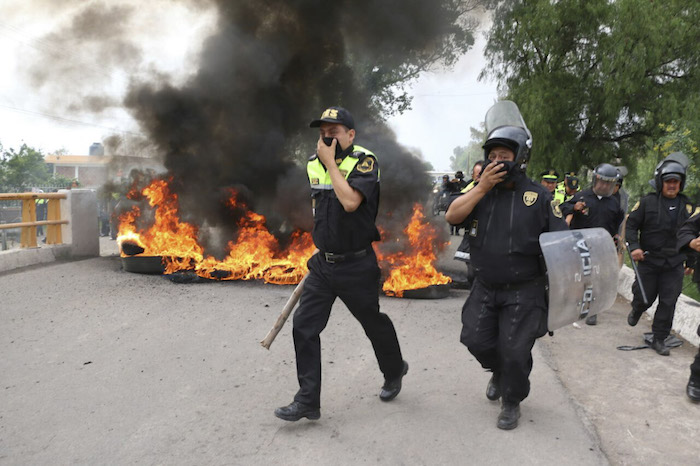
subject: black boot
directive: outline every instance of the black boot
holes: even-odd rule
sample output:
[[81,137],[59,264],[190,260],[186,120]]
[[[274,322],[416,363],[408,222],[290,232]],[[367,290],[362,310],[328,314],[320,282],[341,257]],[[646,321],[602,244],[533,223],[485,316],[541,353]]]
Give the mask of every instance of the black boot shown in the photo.
[[594,326],[597,325],[597,315],[593,315],[586,318],[585,323],[588,325]]
[[627,320],[628,325],[633,327],[636,326],[642,315],[644,311],[638,312],[633,308],[628,315]]
[[504,401],[502,405],[502,410],[498,417],[497,428],[504,430],[511,430],[517,427],[520,415],[519,402],[508,402]]
[[488,383],[487,387],[486,396],[489,400],[494,401],[498,400],[501,396],[500,385],[500,374],[494,371],[492,376]]
[[651,347],[653,349],[660,355],[665,356],[669,356],[670,354],[670,350],[665,344],[663,340],[659,340],[655,338],[654,338],[652,342]]
[[305,417],[311,420],[316,420],[320,418],[320,409],[301,403],[297,401],[293,401],[292,403],[284,407],[277,408],[274,413],[276,417],[288,421],[297,421]]
[[687,395],[692,401],[696,402],[700,402],[700,381],[693,380],[692,376],[688,383],[686,391]]
[[385,380],[385,384],[383,386],[379,396],[382,401],[390,401],[396,397],[401,390],[402,384],[402,378],[407,374],[408,368],[408,363],[405,361],[403,361],[403,367],[401,375],[391,381]]

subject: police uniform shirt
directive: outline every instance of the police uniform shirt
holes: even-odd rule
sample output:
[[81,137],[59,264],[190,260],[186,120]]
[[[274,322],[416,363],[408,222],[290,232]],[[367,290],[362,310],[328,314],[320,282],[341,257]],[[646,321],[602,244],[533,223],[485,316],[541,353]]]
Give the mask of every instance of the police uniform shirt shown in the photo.
[[357,163],[349,174],[346,179],[350,186],[362,194],[363,200],[357,209],[353,212],[346,212],[338,199],[334,190],[322,190],[312,189],[312,201],[314,208],[314,224],[312,235],[316,247],[323,252],[329,252],[338,254],[359,251],[370,246],[372,242],[380,239],[379,233],[375,225],[380,194],[379,175],[379,168],[375,157],[363,152],[353,152],[356,148],[352,145],[336,157],[336,162],[341,161],[346,157],[358,157]]
[[633,208],[629,215],[626,225],[626,239],[630,245],[630,250],[641,249],[649,252],[645,260],[658,266],[667,263],[671,266],[675,266],[685,261],[685,254],[680,253],[677,248],[677,233],[682,224],[693,215],[694,207],[688,198],[682,194],[673,199],[669,199],[660,194],[650,193],[640,199],[640,200]]
[[544,232],[566,230],[567,226],[558,207],[553,201],[551,194],[545,187],[528,179],[524,174],[515,178],[513,189],[495,188],[489,191],[478,203],[463,223],[469,241],[472,265],[478,278],[488,285],[522,282],[534,279],[545,274],[540,259],[541,251],[538,237]]
[[[624,218],[624,214],[617,200],[613,196],[604,197],[600,197],[594,193],[592,189],[589,188],[576,194],[568,201],[560,207],[565,217],[573,212],[573,217],[569,227],[573,229],[592,228],[599,227],[603,228],[613,236],[617,234],[620,225]],[[575,212],[573,207],[578,201],[583,201],[586,205],[584,209],[585,213],[581,211]]]

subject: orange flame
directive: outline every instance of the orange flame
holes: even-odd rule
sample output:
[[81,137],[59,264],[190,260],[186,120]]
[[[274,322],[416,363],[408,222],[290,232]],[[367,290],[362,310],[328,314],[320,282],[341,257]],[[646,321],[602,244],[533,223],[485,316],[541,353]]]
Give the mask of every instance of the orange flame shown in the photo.
[[[178,196],[170,191],[167,180],[156,179],[139,193],[147,199],[150,207],[154,209],[154,224],[141,232],[136,225],[142,213],[138,207],[134,207],[120,216],[119,243],[129,242],[144,248],[143,256],[162,256],[166,274],[189,270],[204,278],[222,280],[260,280],[274,284],[298,284],[308,271],[306,263],[315,250],[310,232],[295,231],[291,236],[288,247],[281,249],[278,240],[267,230],[265,217],[250,210],[237,199],[237,193],[231,190],[227,203],[228,207],[244,213],[238,221],[238,238],[228,243],[228,252],[223,261],[205,254],[198,242],[198,227],[180,220]],[[436,255],[434,250],[437,232],[425,219],[420,205],[416,203],[411,221],[404,231],[410,244],[409,252],[401,252],[383,257],[377,250],[378,259],[391,265],[391,274],[382,287],[387,295],[402,297],[405,290],[422,288],[430,285],[450,283],[450,278],[438,273],[434,266]],[[139,192],[130,192],[129,199],[138,197]]]
[[242,280],[261,279],[268,283],[281,284],[297,284],[308,270],[305,264],[315,249],[309,232],[294,232],[288,247],[282,251],[277,240],[265,227],[265,217],[250,211],[236,200],[236,194],[233,190],[228,201],[229,207],[243,208],[244,214],[238,223],[240,229],[237,241],[228,243],[229,253],[222,262],[210,255],[205,257],[197,239],[198,229],[194,225],[180,221],[177,195],[170,192],[167,181],[155,180],[141,192],[148,200],[149,205],[155,208],[155,220],[152,226],[145,231],[137,232],[136,222],[142,212],[136,207],[120,216],[119,243],[129,241],[144,248],[142,255],[163,257],[166,275],[183,270],[191,270],[201,277],[224,280]]
[[413,216],[404,231],[408,238],[410,247],[408,252],[401,252],[381,258],[391,265],[390,275],[384,283],[382,289],[389,296],[403,297],[403,291],[423,288],[433,285],[446,284],[451,282],[450,278],[442,274],[435,269],[436,255],[435,249],[437,234],[435,228],[426,221],[421,204],[415,204],[413,212]]

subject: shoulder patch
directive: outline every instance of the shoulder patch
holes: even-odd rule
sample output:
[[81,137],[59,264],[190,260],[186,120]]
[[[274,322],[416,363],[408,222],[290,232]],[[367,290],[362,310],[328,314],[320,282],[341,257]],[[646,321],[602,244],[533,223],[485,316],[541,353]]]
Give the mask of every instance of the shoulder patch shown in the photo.
[[693,211],[693,206],[690,204],[686,204],[686,209],[688,214],[691,214]]
[[551,202],[551,206],[553,214],[558,218],[562,218],[563,215],[561,210],[559,206],[560,202],[557,200],[552,200]]
[[374,168],[374,162],[375,164],[374,158],[370,157],[367,157],[357,164],[357,170],[363,173],[367,173],[372,171]]
[[636,203],[631,210],[631,212],[632,212],[638,209],[640,205],[640,201],[637,201]]
[[537,200],[539,195],[537,192],[533,191],[525,191],[523,195],[523,201],[526,206],[532,206]]

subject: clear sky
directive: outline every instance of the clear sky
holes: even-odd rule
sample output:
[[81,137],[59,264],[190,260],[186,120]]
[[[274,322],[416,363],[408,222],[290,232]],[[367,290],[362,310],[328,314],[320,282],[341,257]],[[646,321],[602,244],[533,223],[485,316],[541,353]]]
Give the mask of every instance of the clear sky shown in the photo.
[[[98,115],[86,113],[69,113],[61,103],[61,97],[69,97],[80,89],[105,86],[108,95],[118,100],[126,81],[126,74],[107,75],[89,53],[81,54],[68,43],[58,43],[46,38],[46,34],[62,22],[64,28],[71,8],[60,8],[61,3],[44,0],[3,0],[0,6],[0,142],[6,148],[18,148],[23,142],[49,153],[63,148],[70,154],[87,154],[91,144],[114,132],[139,133],[138,127],[123,110],[116,108]],[[484,41],[480,32],[475,47],[450,71],[433,72],[422,75],[409,89],[414,98],[412,109],[389,120],[401,143],[416,149],[438,170],[448,170],[453,148],[469,143],[469,126],[478,126],[497,96],[494,82],[477,82],[477,77],[484,65],[482,54]],[[150,7],[159,11],[159,16],[144,15],[145,19],[138,29],[144,31],[144,55],[154,69],[176,74],[188,69],[198,51],[198,46],[213,22],[213,17],[200,17],[193,21],[192,11],[166,0],[153,0]],[[34,55],[48,52],[64,57],[62,68],[48,71],[48,79],[39,86],[28,77],[25,65]],[[134,0],[123,0],[119,3],[138,5],[139,11],[147,6]],[[158,26],[158,41],[154,42],[146,31],[152,31]],[[167,28],[159,27],[166,21],[172,26]]]

